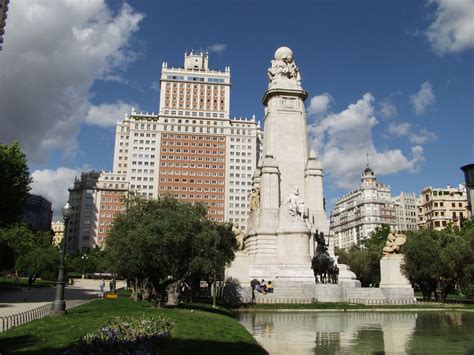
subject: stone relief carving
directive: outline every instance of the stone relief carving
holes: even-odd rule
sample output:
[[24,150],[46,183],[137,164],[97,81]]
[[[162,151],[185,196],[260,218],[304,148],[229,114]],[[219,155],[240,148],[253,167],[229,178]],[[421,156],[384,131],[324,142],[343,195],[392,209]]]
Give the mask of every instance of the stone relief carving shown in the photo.
[[402,234],[398,234],[392,230],[388,235],[385,247],[383,249],[383,255],[385,255],[396,254],[400,252],[400,246],[406,243],[406,236]]
[[299,191],[298,187],[295,187],[293,191],[288,195],[287,199],[288,205],[288,209],[290,216],[298,218],[305,219],[305,204],[304,200]]

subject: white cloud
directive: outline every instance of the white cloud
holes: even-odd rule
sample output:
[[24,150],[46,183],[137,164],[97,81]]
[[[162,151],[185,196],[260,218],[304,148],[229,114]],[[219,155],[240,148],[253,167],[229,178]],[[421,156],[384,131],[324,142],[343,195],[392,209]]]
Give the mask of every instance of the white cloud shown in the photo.
[[32,189],[31,192],[43,195],[52,202],[53,213],[55,219],[61,219],[61,210],[68,200],[69,195],[68,190],[69,187],[73,187],[75,176],[79,177],[81,173],[79,169],[73,169],[62,167],[55,170],[46,169],[44,170],[35,170],[32,174],[33,181],[31,185]]
[[310,104],[308,111],[309,114],[316,114],[314,115],[322,114],[326,113],[329,109],[329,108],[333,101],[333,99],[331,95],[327,93],[323,93],[323,94],[315,96],[311,99]]
[[369,154],[371,166],[378,175],[392,174],[402,171],[416,171],[420,163],[424,160],[422,146],[415,146],[411,148],[411,157],[406,157],[400,149],[387,149],[379,152],[374,145],[372,137],[372,129],[378,122],[374,114],[374,98],[370,93],[366,93],[363,97],[354,104],[349,105],[344,111],[331,114],[309,126],[312,142],[312,147],[316,149],[325,170],[329,177],[329,181],[333,181],[337,187],[348,189],[352,188],[359,184],[360,175],[366,163],[366,154]]
[[227,45],[223,43],[216,43],[209,46],[208,45],[208,50],[211,52],[220,53],[225,51],[227,47]]
[[394,104],[387,100],[383,100],[380,104],[381,107],[380,112],[383,117],[391,119],[397,117],[397,110]]
[[420,89],[417,93],[410,96],[410,102],[416,114],[416,115],[420,115],[424,114],[429,107],[434,104],[435,100],[435,96],[432,89],[432,85],[427,81],[426,81],[421,85]]
[[0,59],[0,105],[2,112],[0,119],[0,140],[6,143],[19,140],[31,163],[45,162],[53,149],[64,149],[65,141],[70,150],[77,148],[76,137],[82,123],[90,110],[91,87],[97,79],[112,80],[136,58],[136,54],[128,48],[131,36],[136,32],[143,15],[135,12],[130,6],[124,3],[115,15],[104,0],[75,1],[67,0],[55,0],[27,1],[11,1],[8,22],[8,33]]
[[423,129],[418,133],[414,133],[410,135],[409,139],[411,143],[419,145],[438,140],[437,139],[437,137],[435,133],[425,130],[427,129]]
[[103,104],[95,106],[91,106],[85,119],[86,123],[103,127],[114,127],[118,121],[122,120],[125,114],[126,113],[130,113],[132,109],[132,105],[125,103],[122,101],[118,101],[111,104]]
[[412,125],[408,122],[399,122],[401,123],[395,122],[390,122],[388,126],[387,130],[389,134],[398,137],[405,136],[409,133],[411,126]]
[[437,7],[434,20],[425,33],[435,52],[439,54],[454,53],[463,51],[474,47],[474,0],[431,0],[430,3],[435,3]]

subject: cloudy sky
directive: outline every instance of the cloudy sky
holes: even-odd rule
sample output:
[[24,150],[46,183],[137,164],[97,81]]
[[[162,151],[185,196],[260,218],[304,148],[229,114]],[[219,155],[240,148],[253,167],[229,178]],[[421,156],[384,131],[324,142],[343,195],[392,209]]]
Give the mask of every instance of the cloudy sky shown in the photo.
[[232,74],[231,115],[238,116],[264,115],[261,100],[267,85],[266,72],[276,48],[285,45],[293,49],[304,87],[309,93],[307,103],[311,142],[324,166],[326,199],[331,205],[337,197],[357,186],[368,157],[380,181],[391,185],[393,195],[402,191],[419,193],[424,186],[456,185],[463,181],[460,165],[474,162],[473,128],[474,114],[474,0],[370,1],[274,1],[227,0],[189,1],[17,0],[11,2],[3,48],[0,54],[0,141],[6,144],[18,139],[26,153],[34,181],[32,190],[50,197],[56,213],[67,199],[67,188],[81,171],[89,169],[110,170],[112,166],[115,124],[132,107],[144,111],[158,111],[160,65],[164,60],[171,66],[182,66],[184,51],[194,49],[210,51],[210,67],[218,70],[230,65]]

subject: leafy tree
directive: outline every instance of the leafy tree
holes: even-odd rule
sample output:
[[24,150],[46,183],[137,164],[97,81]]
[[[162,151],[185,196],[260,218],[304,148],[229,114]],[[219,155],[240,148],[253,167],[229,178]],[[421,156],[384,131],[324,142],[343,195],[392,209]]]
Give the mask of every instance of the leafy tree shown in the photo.
[[179,292],[179,284],[196,273],[208,275],[214,275],[228,263],[233,260],[237,244],[235,237],[231,230],[231,225],[220,225],[209,221],[205,218],[206,210],[201,204],[193,205],[180,202],[172,198],[167,197],[162,199],[145,201],[138,198],[131,199],[126,213],[120,215],[116,220],[107,241],[106,251],[111,271],[125,276],[132,281],[133,295],[134,300],[157,298],[159,304],[163,303],[166,290],[168,293],[168,304],[176,304]]
[[337,250],[336,253],[339,257],[339,262],[348,265],[352,271],[356,274],[357,278],[361,283],[363,287],[367,287],[371,285],[375,286],[380,283],[380,260],[382,256],[382,251],[391,228],[387,225],[383,225],[376,228],[374,232],[371,233],[370,237],[362,241],[360,245],[354,245],[346,251],[342,250]]
[[442,270],[441,259],[440,257],[442,250],[441,246],[439,242],[440,238],[439,234],[435,231],[427,229],[425,230],[413,231],[408,234],[407,242],[402,249],[405,259],[404,265],[402,265],[402,269],[412,283],[421,290],[424,299],[427,300],[431,298],[432,293],[436,291],[438,281],[441,275]]
[[28,252],[19,256],[17,262],[17,268],[25,273],[25,274],[30,275],[36,274],[43,279],[49,280],[53,280],[57,277],[60,254],[59,250],[51,245],[47,247],[36,247]]
[[19,256],[27,253],[35,247],[35,238],[32,231],[28,229],[26,225],[22,224],[16,224],[6,227],[0,229],[0,242],[1,242],[10,249],[13,254],[14,261],[13,262],[16,269],[16,262]]
[[29,171],[24,153],[21,150],[19,144],[16,142],[10,145],[0,144],[0,226],[5,226],[15,222],[19,221],[30,189],[29,185],[32,180],[29,175]]

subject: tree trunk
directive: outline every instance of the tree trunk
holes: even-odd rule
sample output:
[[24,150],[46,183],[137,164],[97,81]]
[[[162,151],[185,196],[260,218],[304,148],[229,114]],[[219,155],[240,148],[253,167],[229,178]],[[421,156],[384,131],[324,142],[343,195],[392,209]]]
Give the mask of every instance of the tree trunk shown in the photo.
[[169,285],[168,285],[167,289],[168,297],[166,304],[168,306],[177,306],[179,302],[179,285],[180,283],[181,282],[177,281],[173,283]]

